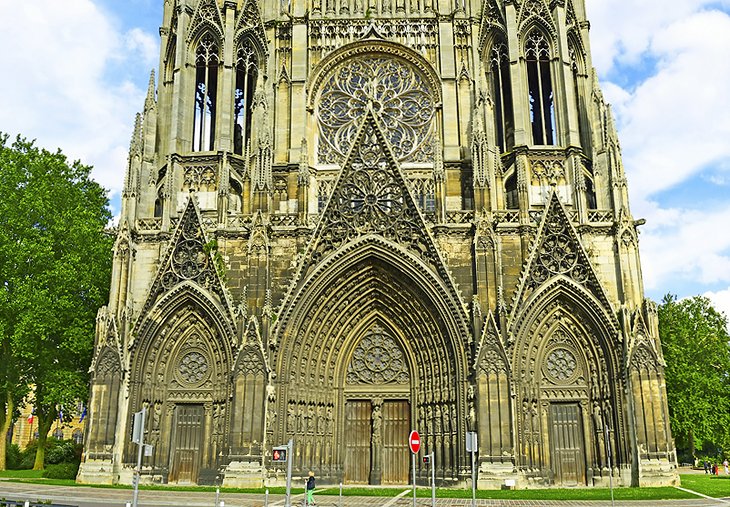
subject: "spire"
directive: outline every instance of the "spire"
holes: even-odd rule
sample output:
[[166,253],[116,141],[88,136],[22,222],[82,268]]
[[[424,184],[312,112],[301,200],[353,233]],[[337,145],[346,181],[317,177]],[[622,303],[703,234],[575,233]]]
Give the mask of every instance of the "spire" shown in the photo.
[[143,140],[142,139],[142,115],[139,113],[137,113],[135,119],[135,124],[133,133],[132,138],[130,144],[130,156],[141,153]]
[[154,108],[156,104],[155,93],[155,71],[154,68],[151,72],[149,82],[147,94],[145,102],[144,110],[145,114]]

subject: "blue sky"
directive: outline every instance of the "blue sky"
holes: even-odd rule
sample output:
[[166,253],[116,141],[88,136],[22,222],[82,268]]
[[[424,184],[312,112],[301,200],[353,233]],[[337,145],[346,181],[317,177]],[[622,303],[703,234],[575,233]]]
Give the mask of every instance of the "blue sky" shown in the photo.
[[[640,236],[646,295],[657,300],[670,291],[682,297],[698,294],[708,295],[718,307],[730,315],[730,92],[730,0],[709,1],[699,0],[585,0],[591,27],[592,56],[606,99],[613,104],[627,172],[634,217],[647,219]],[[71,157],[95,166],[95,176],[109,191],[117,213],[134,114],[142,107],[150,71],[158,65],[159,30],[163,0],[0,0],[0,19],[6,21],[0,34],[0,68],[15,70],[0,81],[0,96],[6,98],[0,110],[0,131],[36,138],[39,145],[52,149],[60,147]]]

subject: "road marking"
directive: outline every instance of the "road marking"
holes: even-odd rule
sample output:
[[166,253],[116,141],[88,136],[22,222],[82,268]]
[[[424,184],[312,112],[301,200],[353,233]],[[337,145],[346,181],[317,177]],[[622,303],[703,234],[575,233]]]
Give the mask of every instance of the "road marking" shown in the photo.
[[414,490],[410,489],[407,489],[402,492],[385,504],[381,507],[390,507],[390,506],[395,504],[398,500],[407,494],[412,492]]
[[702,497],[706,499],[713,500],[722,504],[726,505],[730,505],[730,501],[728,501],[718,498],[714,498],[692,490],[677,486],[674,486],[676,489]]

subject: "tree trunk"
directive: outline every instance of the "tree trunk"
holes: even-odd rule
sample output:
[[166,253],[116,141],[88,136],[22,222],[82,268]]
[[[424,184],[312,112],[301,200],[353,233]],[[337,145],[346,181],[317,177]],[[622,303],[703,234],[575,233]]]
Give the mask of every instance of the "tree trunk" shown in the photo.
[[0,470],[5,470],[7,465],[6,461],[7,441],[7,436],[11,425],[14,408],[14,402],[12,394],[10,390],[6,389],[4,394],[6,399],[4,401],[4,414],[0,415]]
[[43,470],[44,468],[46,445],[48,433],[49,432],[55,418],[52,411],[49,413],[37,409],[38,427],[38,433],[39,431],[37,450],[33,470]]
[[692,457],[694,461],[695,457],[695,441],[693,431],[694,430],[690,428],[688,432],[688,441],[690,454]]

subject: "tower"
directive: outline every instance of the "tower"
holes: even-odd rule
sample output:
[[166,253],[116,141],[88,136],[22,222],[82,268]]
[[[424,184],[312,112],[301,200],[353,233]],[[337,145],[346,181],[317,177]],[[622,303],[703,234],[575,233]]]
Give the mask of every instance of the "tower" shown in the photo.
[[[313,469],[323,482],[402,484],[409,480],[406,437],[411,427],[420,430],[426,452],[434,452],[437,480],[446,486],[462,483],[470,476],[465,433],[479,433],[478,487],[498,487],[510,478],[519,486],[607,485],[611,476],[620,484],[673,484],[676,480],[655,304],[644,299],[635,219],[631,216],[616,130],[591,65],[584,1],[418,0],[169,0],[165,1],[159,77],[153,73],[143,112],[138,116],[130,149],[109,305],[99,310],[85,458],[78,476],[84,482],[130,482],[136,454],[128,438],[133,412],[148,407],[147,439],[155,448],[144,463],[146,480],[209,484],[221,473],[225,485],[254,486],[281,480],[281,465],[270,462],[269,449],[294,438],[293,468],[299,476]],[[427,469],[417,469],[417,480],[427,481]]]

